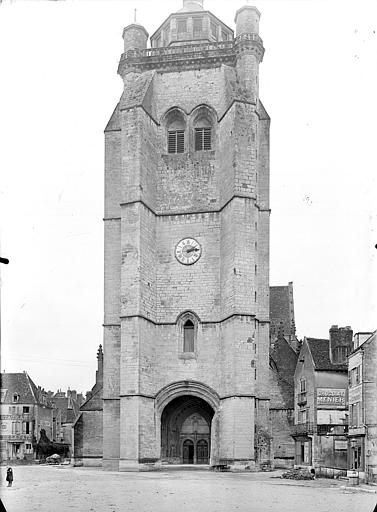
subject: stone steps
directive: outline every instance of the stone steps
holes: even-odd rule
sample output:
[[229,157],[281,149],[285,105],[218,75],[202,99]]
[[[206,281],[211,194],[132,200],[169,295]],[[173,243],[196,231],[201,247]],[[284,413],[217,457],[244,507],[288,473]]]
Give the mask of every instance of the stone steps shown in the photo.
[[162,464],[161,466],[161,470],[164,471],[209,471],[209,465],[201,464]]

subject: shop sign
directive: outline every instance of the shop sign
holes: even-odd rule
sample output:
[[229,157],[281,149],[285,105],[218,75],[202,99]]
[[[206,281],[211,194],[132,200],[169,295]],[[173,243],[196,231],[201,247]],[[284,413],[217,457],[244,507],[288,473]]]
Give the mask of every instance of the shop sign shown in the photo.
[[365,435],[365,427],[363,426],[361,427],[349,427],[349,436],[352,436]]
[[350,404],[355,403],[362,401],[362,385],[360,385],[358,386],[353,388],[349,388],[349,402]]
[[335,450],[347,450],[347,441],[343,440],[335,440],[334,445]]
[[30,440],[32,436],[30,435],[32,434],[11,434],[7,435],[4,435],[3,438],[10,441],[16,441],[21,440],[19,441],[26,440]]
[[345,398],[345,389],[325,388],[317,388],[317,407],[324,408],[344,408],[346,403]]

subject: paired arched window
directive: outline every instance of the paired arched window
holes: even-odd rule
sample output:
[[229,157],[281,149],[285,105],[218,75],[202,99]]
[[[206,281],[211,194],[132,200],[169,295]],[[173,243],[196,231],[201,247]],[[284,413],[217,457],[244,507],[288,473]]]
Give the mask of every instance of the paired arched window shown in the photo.
[[186,130],[186,115],[182,110],[175,108],[168,112],[166,118],[167,140],[167,152],[173,154],[184,153],[187,145],[196,151],[207,151],[212,149],[213,145],[213,128],[215,120],[214,115],[209,107],[204,105],[197,108],[190,117],[190,130]]

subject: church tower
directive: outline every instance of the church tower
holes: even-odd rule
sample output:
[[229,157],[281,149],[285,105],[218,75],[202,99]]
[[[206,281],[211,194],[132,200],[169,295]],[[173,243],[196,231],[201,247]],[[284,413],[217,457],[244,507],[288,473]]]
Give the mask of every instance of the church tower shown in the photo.
[[259,65],[265,52],[259,33],[259,10],[249,5],[240,8],[235,15],[236,33],[203,6],[203,0],[183,0],[183,8],[168,17],[150,39],[151,46],[147,48],[148,34],[144,26],[134,23],[123,29],[124,50],[117,70],[124,83],[123,93],[105,130],[105,288],[103,406],[103,468],[115,470],[137,470],[163,463],[227,465],[247,468],[269,460],[269,385],[269,118],[259,98]]

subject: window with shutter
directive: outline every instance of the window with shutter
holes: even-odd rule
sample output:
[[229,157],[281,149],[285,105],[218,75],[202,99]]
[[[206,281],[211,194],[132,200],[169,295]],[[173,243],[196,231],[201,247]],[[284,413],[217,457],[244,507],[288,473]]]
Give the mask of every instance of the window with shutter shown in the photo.
[[211,128],[196,128],[195,131],[195,150],[198,151],[207,150],[211,150]]
[[173,131],[169,131],[168,134],[168,153],[183,153],[184,151],[184,131],[182,130],[177,130]]

